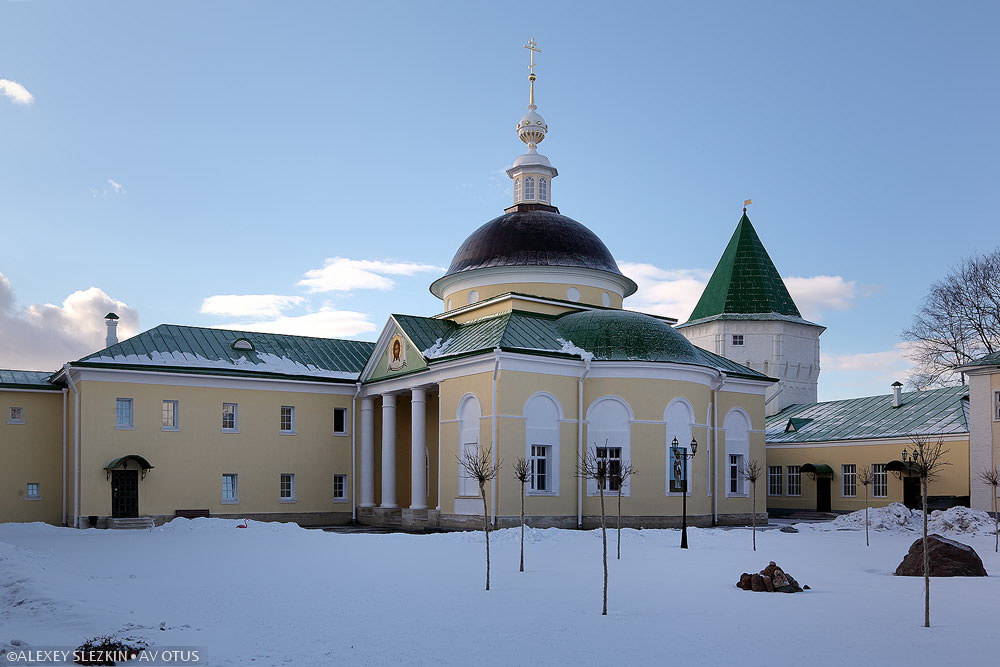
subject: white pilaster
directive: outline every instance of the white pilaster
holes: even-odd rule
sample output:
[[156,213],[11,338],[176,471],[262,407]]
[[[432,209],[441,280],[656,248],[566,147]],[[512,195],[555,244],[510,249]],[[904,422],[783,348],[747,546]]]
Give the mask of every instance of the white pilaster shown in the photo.
[[426,500],[427,495],[425,469],[426,425],[426,390],[416,387],[412,390],[411,399],[411,509],[427,509]]
[[385,393],[382,397],[382,501],[380,507],[387,508],[398,508],[396,501],[396,467],[395,463],[396,433],[396,402],[395,395]]
[[361,498],[360,507],[374,507],[374,398],[363,398],[361,404]]

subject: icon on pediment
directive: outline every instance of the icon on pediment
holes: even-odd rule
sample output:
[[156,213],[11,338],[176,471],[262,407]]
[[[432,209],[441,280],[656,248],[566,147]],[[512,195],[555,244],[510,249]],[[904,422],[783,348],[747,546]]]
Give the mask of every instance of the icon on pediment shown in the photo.
[[388,363],[387,367],[389,371],[397,371],[403,369],[406,365],[406,347],[401,335],[397,334],[391,339],[388,350]]

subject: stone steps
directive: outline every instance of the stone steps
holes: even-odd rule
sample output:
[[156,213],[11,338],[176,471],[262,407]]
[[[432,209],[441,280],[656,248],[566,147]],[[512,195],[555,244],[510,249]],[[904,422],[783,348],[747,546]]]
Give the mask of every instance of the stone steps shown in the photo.
[[155,524],[152,517],[135,517],[131,518],[108,518],[108,529],[130,529],[134,530],[143,529],[149,529],[153,528]]

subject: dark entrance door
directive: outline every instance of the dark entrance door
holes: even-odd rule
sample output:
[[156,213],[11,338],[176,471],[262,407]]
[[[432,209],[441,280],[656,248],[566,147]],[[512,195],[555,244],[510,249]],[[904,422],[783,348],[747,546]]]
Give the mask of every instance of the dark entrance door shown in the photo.
[[139,472],[135,470],[113,470],[111,482],[112,492],[112,517],[117,518],[129,518],[138,517],[138,480]]
[[829,477],[817,477],[816,481],[817,491],[817,512],[831,512],[831,481]]
[[919,477],[903,477],[903,502],[906,507],[910,509],[921,509],[921,498],[920,481]]

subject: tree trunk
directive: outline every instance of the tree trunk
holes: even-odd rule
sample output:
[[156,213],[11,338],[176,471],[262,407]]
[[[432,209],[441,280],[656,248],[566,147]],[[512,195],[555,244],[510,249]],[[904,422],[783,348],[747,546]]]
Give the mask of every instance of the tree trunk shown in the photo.
[[621,531],[621,483],[619,483],[618,496],[618,506],[617,510],[618,512],[617,521],[617,559],[621,560],[620,559]]
[[993,506],[995,522],[995,533],[996,537],[995,548],[995,552],[1000,552],[1000,515],[997,511],[997,487],[994,487],[993,496]]
[[926,476],[921,478],[923,521],[923,567],[925,588],[924,613],[924,627],[930,627],[930,588],[929,565],[928,528],[927,508],[928,481]]
[[752,533],[753,551],[756,551],[756,537],[755,533],[756,521],[756,514],[755,510],[756,502],[756,485],[755,482],[752,486],[752,509],[751,513],[752,517]]
[[490,590],[490,555],[489,532],[488,510],[485,491],[485,487],[481,485],[481,496],[483,501],[484,511],[484,527],[486,542],[486,591]]
[[870,546],[869,539],[869,516],[868,507],[869,503],[868,492],[868,485],[865,486],[866,492],[866,499],[865,518],[866,540],[866,546]]
[[605,503],[603,489],[603,485],[599,483],[601,506],[601,524],[603,552],[603,604],[602,615],[607,615],[608,568],[605,508]]
[[521,483],[521,502],[520,519],[521,523],[520,548],[520,572],[524,572],[524,538],[525,516],[524,508],[525,494],[525,484],[523,480]]

